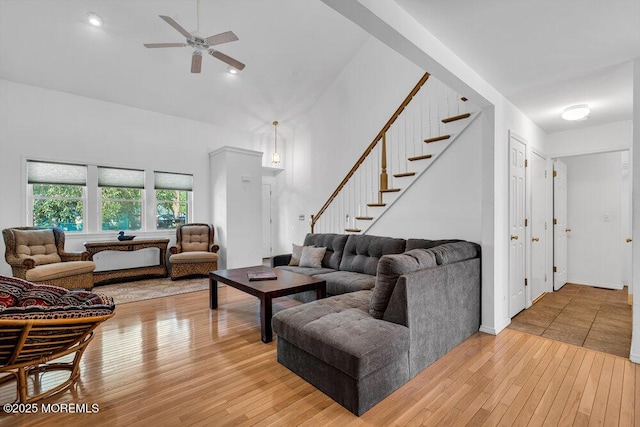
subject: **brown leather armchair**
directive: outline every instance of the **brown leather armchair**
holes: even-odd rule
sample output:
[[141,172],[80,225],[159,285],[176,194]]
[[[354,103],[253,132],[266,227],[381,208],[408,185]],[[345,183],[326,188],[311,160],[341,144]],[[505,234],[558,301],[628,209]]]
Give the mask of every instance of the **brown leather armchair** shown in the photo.
[[169,248],[170,254],[169,261],[171,265],[171,279],[174,280],[178,278],[197,275],[203,275],[207,276],[210,271],[217,270],[218,252],[219,246],[214,243],[214,229],[210,224],[198,223],[190,223],[178,226],[176,233],[176,246]]
[[95,268],[95,262],[88,261],[89,253],[85,252],[72,253],[64,251],[65,239],[64,231],[59,228],[16,227],[2,230],[5,244],[5,260],[11,266],[14,277],[20,278],[34,283],[45,284],[63,287],[69,289],[93,289],[93,272]]

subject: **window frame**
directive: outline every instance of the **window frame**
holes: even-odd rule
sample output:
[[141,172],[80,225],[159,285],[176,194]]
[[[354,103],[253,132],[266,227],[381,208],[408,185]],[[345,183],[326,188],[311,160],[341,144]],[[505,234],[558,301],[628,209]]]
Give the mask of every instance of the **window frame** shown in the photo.
[[[74,235],[85,235],[89,234],[102,235],[111,234],[114,230],[102,230],[102,206],[103,200],[130,202],[138,202],[138,200],[120,199],[103,199],[102,188],[98,183],[98,168],[120,169],[142,171],[144,178],[144,184],[141,189],[141,197],[140,230],[131,230],[142,233],[174,233],[176,228],[157,228],[157,219],[158,202],[155,184],[155,170],[151,169],[133,168],[122,166],[92,164],[83,162],[64,161],[23,157],[23,182],[26,187],[23,193],[26,199],[23,205],[26,210],[24,217],[28,226],[34,226],[34,209],[36,200],[51,198],[35,196],[33,184],[29,183],[29,162],[66,164],[85,167],[87,171],[86,183],[82,187],[82,198],[60,198],[66,200],[79,200],[82,204],[82,231],[68,231]],[[194,192],[192,188],[188,190],[179,190],[187,192],[186,203],[187,210],[185,223],[193,222],[193,208]],[[163,173],[187,176],[193,181],[193,174],[177,172],[161,172]],[[115,188],[128,188],[126,187],[119,187],[111,186]],[[66,185],[64,184],[48,184],[52,185]]]

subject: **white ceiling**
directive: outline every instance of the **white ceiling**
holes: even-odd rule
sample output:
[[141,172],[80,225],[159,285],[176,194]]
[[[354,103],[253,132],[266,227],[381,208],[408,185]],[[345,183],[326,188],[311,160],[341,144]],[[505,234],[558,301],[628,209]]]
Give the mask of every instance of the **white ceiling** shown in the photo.
[[[314,104],[369,36],[361,29],[318,0],[200,0],[200,16],[198,25],[196,0],[0,0],[0,78],[215,124],[250,132],[272,127],[271,122],[277,118],[284,125]],[[183,42],[185,38],[157,15],[169,15],[188,31],[197,30],[204,37],[230,30],[234,31],[240,40],[219,46],[219,50],[247,64],[245,70],[234,76],[228,73],[226,64],[208,55],[203,58],[201,74],[190,74],[192,48],[146,49],[142,43]],[[104,26],[96,29],[86,22],[85,15],[92,10],[104,19]]]
[[[369,36],[364,31],[318,0],[200,0],[200,23],[197,18],[197,0],[0,0],[0,78],[220,125],[251,132],[269,129],[274,118],[285,124],[312,106]],[[396,2],[547,132],[632,119],[632,59],[640,56],[640,0],[484,0],[430,1],[420,0],[396,0]],[[232,29],[241,40],[219,46],[221,51],[247,64],[247,68],[235,77],[227,73],[227,66],[211,56],[203,57],[202,74],[190,74],[190,48],[145,49],[142,43],[183,42],[183,37],[158,17],[161,13],[172,17],[189,31],[198,29],[203,37]],[[589,119],[581,122],[563,122],[558,116],[565,106],[589,102],[593,111]],[[90,10],[99,13],[106,23],[100,29],[86,24],[85,16]]]
[[[397,0],[395,1],[480,75],[548,133],[575,128],[631,119],[633,76],[630,61],[640,56],[640,0],[463,0],[453,1]],[[589,103],[593,111],[589,119],[579,122],[566,122],[559,117],[565,106]]]

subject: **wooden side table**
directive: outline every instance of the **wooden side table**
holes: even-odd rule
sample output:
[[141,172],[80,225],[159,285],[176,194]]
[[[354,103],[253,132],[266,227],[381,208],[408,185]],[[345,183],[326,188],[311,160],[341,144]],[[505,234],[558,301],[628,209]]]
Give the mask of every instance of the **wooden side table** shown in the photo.
[[159,248],[159,265],[100,271],[94,272],[94,283],[117,279],[132,278],[161,277],[167,277],[168,274],[166,262],[166,255],[169,239],[155,239],[151,240],[108,241],[92,242],[84,242],[85,249],[90,253],[89,259],[93,260],[93,256],[97,253],[104,251],[135,251],[147,248]]

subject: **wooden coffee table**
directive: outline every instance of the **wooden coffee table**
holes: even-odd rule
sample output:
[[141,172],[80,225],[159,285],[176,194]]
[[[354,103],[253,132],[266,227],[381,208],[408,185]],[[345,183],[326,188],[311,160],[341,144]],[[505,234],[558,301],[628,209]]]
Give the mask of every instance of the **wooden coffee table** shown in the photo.
[[[258,266],[243,268],[213,271],[209,273],[210,285],[210,309],[218,309],[217,281],[221,282],[254,296],[260,299],[261,338],[264,343],[271,342],[273,334],[271,322],[272,316],[272,299],[309,290],[316,290],[318,299],[326,297],[326,281],[280,269]],[[271,280],[250,281],[246,275],[250,272],[264,272],[271,271],[277,275],[277,279]]]

